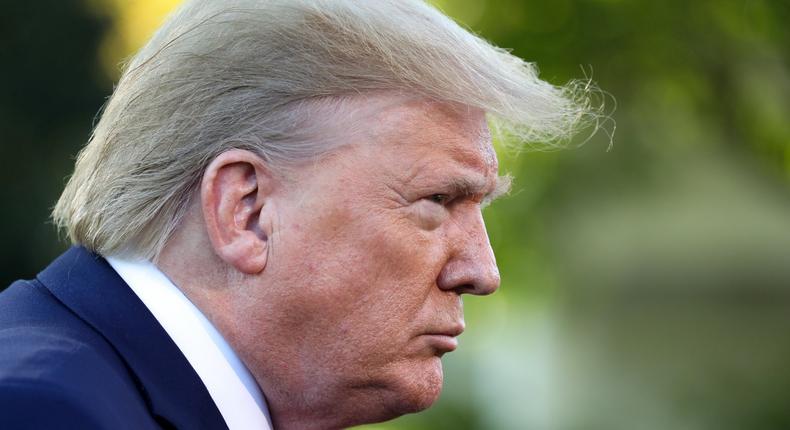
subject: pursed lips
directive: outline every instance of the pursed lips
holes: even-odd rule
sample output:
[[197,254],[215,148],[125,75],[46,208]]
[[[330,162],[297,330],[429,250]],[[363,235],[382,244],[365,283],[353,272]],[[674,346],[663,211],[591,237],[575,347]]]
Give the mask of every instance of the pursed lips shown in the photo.
[[459,336],[464,331],[465,327],[464,320],[459,321],[448,325],[430,329],[425,332],[422,336],[426,337],[431,345],[441,352],[450,352],[456,349],[458,344],[457,336]]

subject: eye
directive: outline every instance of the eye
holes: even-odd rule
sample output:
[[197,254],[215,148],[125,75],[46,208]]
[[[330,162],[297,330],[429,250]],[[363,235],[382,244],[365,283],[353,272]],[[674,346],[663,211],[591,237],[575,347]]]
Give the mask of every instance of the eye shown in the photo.
[[428,195],[427,199],[434,203],[444,206],[450,201],[450,196],[446,194],[433,194],[429,196]]

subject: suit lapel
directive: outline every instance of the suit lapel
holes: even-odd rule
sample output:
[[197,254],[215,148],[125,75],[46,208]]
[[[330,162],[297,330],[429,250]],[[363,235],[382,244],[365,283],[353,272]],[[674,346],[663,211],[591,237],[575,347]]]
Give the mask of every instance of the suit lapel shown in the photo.
[[137,379],[152,414],[160,421],[164,420],[177,428],[192,429],[219,429],[228,428],[201,380],[178,348],[151,313],[128,286],[103,258],[81,247],[72,247],[38,275],[38,279],[63,303],[104,337],[117,351]]

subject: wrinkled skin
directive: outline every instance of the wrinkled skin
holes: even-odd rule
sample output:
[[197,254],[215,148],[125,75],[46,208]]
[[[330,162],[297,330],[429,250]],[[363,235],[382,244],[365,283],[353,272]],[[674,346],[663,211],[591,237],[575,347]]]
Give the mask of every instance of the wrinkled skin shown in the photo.
[[[358,135],[353,142],[304,167],[288,182],[271,181],[257,218],[253,218],[257,235],[266,246],[265,267],[257,274],[211,280],[215,285],[237,283],[233,287],[206,289],[179,272],[188,266],[174,263],[174,252],[166,253],[160,265],[219,328],[254,375],[266,396],[276,428],[335,428],[383,420],[427,408],[437,399],[443,382],[441,356],[455,348],[456,338],[464,328],[461,294],[490,294],[499,287],[499,276],[481,214],[481,203],[498,190],[497,163],[483,112],[424,100],[414,100],[383,109],[370,123],[375,132]],[[208,241],[190,241],[192,250],[202,245],[223,255],[209,221]],[[204,194],[203,215],[210,218],[212,194]],[[209,266],[217,261],[204,257],[201,264]],[[175,241],[196,233],[179,234]]]

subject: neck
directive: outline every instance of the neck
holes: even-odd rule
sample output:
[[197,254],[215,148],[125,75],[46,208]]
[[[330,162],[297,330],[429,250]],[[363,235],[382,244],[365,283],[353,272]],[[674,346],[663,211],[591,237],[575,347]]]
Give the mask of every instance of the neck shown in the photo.
[[308,429],[340,429],[362,424],[387,420],[400,415],[381,406],[389,404],[381,395],[380,387],[368,387],[360,390],[337,387],[330,374],[321,376],[300,368],[298,361],[299,349],[293,338],[299,334],[285,328],[288,320],[293,318],[284,306],[278,306],[277,293],[272,292],[263,299],[252,298],[247,292],[264,287],[267,283],[259,279],[252,285],[247,285],[244,279],[230,275],[227,265],[211,252],[211,244],[205,236],[177,231],[154,262],[160,270],[200,309],[222,335],[252,374],[265,396],[275,430]]

